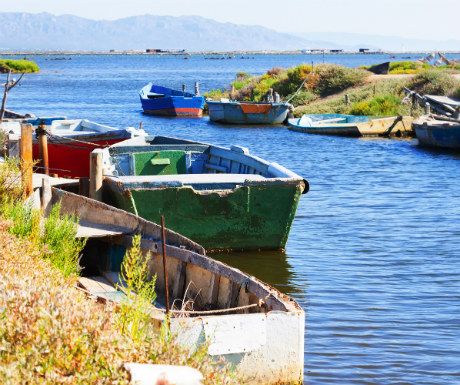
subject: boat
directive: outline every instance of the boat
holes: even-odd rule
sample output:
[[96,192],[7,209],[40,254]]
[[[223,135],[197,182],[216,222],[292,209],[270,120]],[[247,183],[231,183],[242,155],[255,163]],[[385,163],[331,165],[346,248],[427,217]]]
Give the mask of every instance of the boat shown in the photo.
[[105,202],[155,222],[159,222],[161,215],[165,216],[170,228],[196,241],[209,250],[237,250],[284,249],[301,195],[308,191],[308,182],[300,176],[274,162],[269,162],[250,154],[248,149],[238,146],[228,148],[192,141],[162,136],[148,136],[117,144],[102,150],[104,167],[103,196]]
[[293,131],[315,134],[355,137],[400,137],[413,136],[412,122],[412,118],[404,116],[370,119],[366,116],[357,116],[342,114],[305,114],[300,118],[288,119],[289,129]]
[[388,74],[389,72],[390,66],[390,62],[386,62],[382,63],[370,66],[371,67],[366,68],[366,70],[371,72],[375,74]]
[[460,120],[451,120],[447,118],[424,115],[413,122],[413,126],[420,145],[425,146],[460,150]]
[[89,177],[89,155],[95,148],[102,148],[130,138],[145,135],[143,129],[135,129],[131,127],[119,129],[89,121],[85,119],[73,119],[69,120],[64,117],[12,119],[0,123],[0,129],[10,133],[9,146],[9,156],[19,155],[19,141],[21,133],[21,123],[27,123],[32,124],[32,129],[36,131],[33,136],[33,160],[40,160],[40,154],[37,133],[37,129],[46,130],[48,154],[48,172],[61,177]]
[[[190,349],[206,340],[209,355],[218,358],[222,358],[234,364],[237,374],[242,374],[253,383],[271,384],[286,383],[302,383],[303,377],[305,321],[305,313],[295,300],[256,278],[216,260],[207,257],[204,248],[174,231],[165,228],[165,247],[170,315],[169,322],[172,333],[178,342]],[[166,293],[162,251],[162,227],[137,216],[85,197],[50,187],[44,189],[44,202],[48,208],[59,202],[61,213],[76,215],[79,219],[77,237],[88,239],[79,259],[82,270],[78,285],[92,298],[105,302],[119,302],[126,298],[126,288],[120,276],[121,265],[126,251],[131,247],[134,235],[141,234],[140,249],[147,254],[150,277],[156,275],[155,291],[157,295],[154,306],[148,309],[158,328],[165,321]]]
[[204,97],[183,91],[174,90],[170,88],[160,86],[149,83],[140,90],[139,95],[143,110],[145,114],[153,115],[176,116],[184,116],[201,117],[202,115],[205,101],[205,97]]
[[210,120],[218,123],[237,124],[281,124],[286,120],[289,109],[292,105],[288,103],[262,102],[231,101],[227,99],[221,99],[221,101],[214,101],[208,100],[207,102]]

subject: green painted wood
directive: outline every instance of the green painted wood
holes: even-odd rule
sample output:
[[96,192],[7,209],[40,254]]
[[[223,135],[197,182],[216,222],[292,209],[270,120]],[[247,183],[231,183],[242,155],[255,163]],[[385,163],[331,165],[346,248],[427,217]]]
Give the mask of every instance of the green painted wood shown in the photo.
[[161,175],[182,174],[186,174],[186,160],[185,151],[178,151],[175,150],[171,151],[157,151],[133,153],[135,175]]
[[268,249],[281,249],[285,247],[303,187],[296,182],[288,184],[261,184],[253,186],[244,186],[231,190],[226,190],[199,192],[188,186],[175,188],[135,189],[127,191],[118,191],[112,190],[112,199],[116,206],[131,212],[137,211],[140,216],[157,223],[161,220],[161,215],[164,215],[167,227],[199,243],[207,249],[231,249],[235,250]]

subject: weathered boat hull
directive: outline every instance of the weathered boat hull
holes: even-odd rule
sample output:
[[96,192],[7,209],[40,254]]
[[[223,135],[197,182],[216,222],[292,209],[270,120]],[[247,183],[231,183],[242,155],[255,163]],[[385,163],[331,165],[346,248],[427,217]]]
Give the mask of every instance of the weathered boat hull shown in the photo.
[[221,123],[234,124],[282,124],[286,119],[289,110],[290,104],[270,103],[231,102],[208,101],[207,104],[208,104],[210,120]]
[[[235,366],[237,374],[243,374],[247,382],[256,384],[301,383],[303,379],[305,314],[299,305],[291,298],[252,276],[205,256],[202,247],[176,233],[166,229],[166,258],[170,304],[172,309],[170,326],[179,343],[192,349],[199,343],[208,342],[208,354],[232,362]],[[113,283],[119,283],[119,272],[125,251],[131,247],[133,235],[142,234],[140,247],[148,258],[149,274],[156,277],[157,305],[165,305],[165,280],[162,259],[161,227],[134,215],[84,197],[53,189],[52,202],[61,202],[61,213],[77,215],[80,219],[78,237],[89,237],[80,262],[85,267],[79,284],[94,296],[106,301],[120,301],[125,295],[113,287]],[[149,310],[158,327],[165,319],[165,312],[159,307]],[[193,309],[189,308],[184,312],[179,310],[185,302],[192,304]],[[106,271],[102,275],[90,276],[95,272]]]
[[412,123],[414,127],[417,139],[419,140],[419,144],[423,146],[451,149],[460,149],[460,122],[458,123],[438,120],[421,119]]
[[[320,119],[309,122],[302,121],[303,117],[298,119],[288,119],[289,130],[300,132],[315,134],[339,136],[352,137],[405,137],[414,135],[411,117],[392,117],[370,120],[366,117],[332,114],[322,114]],[[338,120],[342,118],[345,122],[334,122],[328,123],[328,120]],[[311,115],[303,115],[309,117],[315,117],[315,113]]]
[[250,155],[247,149],[235,146],[230,149],[201,143],[156,136],[152,141],[147,140],[148,144],[131,146],[123,144],[113,146],[104,153],[105,164],[112,164],[112,171],[106,171],[103,186],[105,201],[127,211],[132,212],[154,222],[164,215],[168,227],[198,242],[208,249],[254,250],[261,249],[284,249],[301,195],[308,191],[308,184],[303,178],[279,165]]
[[230,191],[219,189],[209,192],[203,192],[190,186],[160,188],[140,182],[130,183],[125,177],[104,180],[104,188],[108,201],[118,207],[158,223],[162,214],[165,216],[168,227],[196,241],[208,249],[230,249],[234,250],[269,249],[284,249],[303,188],[300,183],[284,184],[275,185],[271,183],[242,186]]
[[[140,91],[140,99],[144,114],[166,116],[180,116],[201,117],[203,112],[205,98],[200,96],[195,96],[191,94],[173,90],[163,87],[156,86],[149,84]],[[153,88],[157,92],[163,92],[162,97],[158,95],[154,98],[149,98],[149,94]]]
[[[21,132],[21,123],[27,123],[32,124],[32,129],[35,130],[40,126],[47,131],[48,165],[50,174],[56,174],[60,177],[69,177],[74,178],[89,177],[90,160],[90,154],[94,149],[106,147],[133,137],[137,135],[142,135],[143,131],[132,128],[118,129],[81,119],[68,120],[64,117],[54,117],[50,118],[41,118],[21,119],[2,123],[0,128],[14,133],[10,137],[9,149],[10,155],[19,155],[19,140]],[[39,145],[37,136],[34,132],[32,146],[33,158],[37,163],[37,169],[41,172],[45,171],[39,167],[40,156]]]

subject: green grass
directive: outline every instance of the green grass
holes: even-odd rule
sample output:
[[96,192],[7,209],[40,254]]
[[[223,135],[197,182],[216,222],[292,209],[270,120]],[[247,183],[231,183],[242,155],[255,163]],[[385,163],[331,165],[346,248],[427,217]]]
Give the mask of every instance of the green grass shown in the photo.
[[39,68],[35,62],[27,60],[0,59],[0,66],[2,66],[11,69],[12,72],[16,72],[20,73],[24,72],[29,73],[39,72]]

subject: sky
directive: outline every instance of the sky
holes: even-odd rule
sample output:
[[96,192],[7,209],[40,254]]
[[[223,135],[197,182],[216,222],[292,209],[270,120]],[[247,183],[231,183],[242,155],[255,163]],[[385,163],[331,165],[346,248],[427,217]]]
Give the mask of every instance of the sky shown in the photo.
[[434,40],[460,40],[460,0],[288,0],[162,0],[15,0],[2,2],[1,12],[26,12],[33,13],[48,12],[55,15],[70,14],[96,20],[113,20],[126,17],[146,14],[178,16],[196,15],[222,22],[250,25],[260,25],[280,32],[293,33],[322,32],[342,32]]

